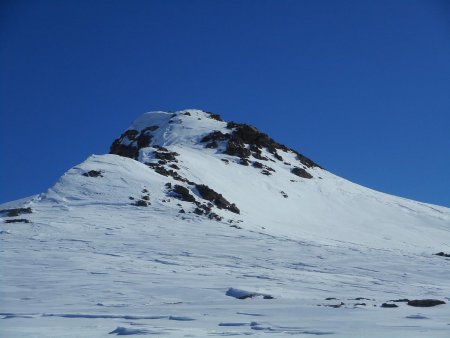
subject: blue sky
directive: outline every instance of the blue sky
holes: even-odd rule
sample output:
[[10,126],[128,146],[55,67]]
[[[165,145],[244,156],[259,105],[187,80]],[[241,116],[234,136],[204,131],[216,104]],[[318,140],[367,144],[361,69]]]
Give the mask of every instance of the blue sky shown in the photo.
[[85,1],[19,1],[0,2],[0,144],[2,154],[0,180],[0,203],[45,191],[66,171],[93,153],[107,153],[111,143],[137,116],[146,111],[197,108],[221,114],[224,119],[253,124],[280,142],[298,150],[338,175],[374,189],[426,202],[450,206],[450,2],[437,0],[365,1],[216,0],[212,1]]

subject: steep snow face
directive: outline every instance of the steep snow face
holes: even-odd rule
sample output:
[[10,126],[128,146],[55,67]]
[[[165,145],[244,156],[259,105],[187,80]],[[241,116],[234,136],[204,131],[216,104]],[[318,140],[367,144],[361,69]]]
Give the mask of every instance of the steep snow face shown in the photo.
[[332,334],[346,338],[360,331],[366,337],[394,336],[423,337],[447,337],[449,305],[419,311],[398,301],[398,309],[379,308],[382,303],[404,298],[434,298],[449,301],[450,289],[447,257],[432,255],[441,251],[450,252],[450,209],[395,197],[362,187],[332,174],[298,152],[278,143],[251,126],[221,121],[219,116],[198,110],[184,110],[175,113],[153,112],[142,115],[112,144],[110,154],[94,155],[68,171],[46,193],[0,206],[0,230],[2,271],[0,285],[0,337],[55,336],[62,337],[163,334],[169,336],[241,335],[275,333],[277,337],[299,334]]

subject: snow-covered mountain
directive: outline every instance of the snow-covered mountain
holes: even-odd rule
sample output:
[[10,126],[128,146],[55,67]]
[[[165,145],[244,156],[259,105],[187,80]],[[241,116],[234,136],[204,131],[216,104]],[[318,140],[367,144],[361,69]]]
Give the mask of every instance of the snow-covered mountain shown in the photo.
[[434,299],[446,302],[450,299],[449,260],[444,253],[450,252],[450,209],[400,198],[365,188],[334,175],[300,153],[276,142],[267,135],[248,125],[224,121],[217,115],[197,110],[186,110],[173,113],[153,112],[142,115],[112,143],[109,155],[95,155],[66,172],[54,186],[42,194],[0,206],[1,274],[0,335],[7,337],[99,337],[124,334],[161,335],[175,337],[190,336],[263,335],[274,332],[276,336],[332,334],[343,337],[398,336],[419,337],[447,337],[450,333],[450,310],[447,304],[424,308],[396,300]]

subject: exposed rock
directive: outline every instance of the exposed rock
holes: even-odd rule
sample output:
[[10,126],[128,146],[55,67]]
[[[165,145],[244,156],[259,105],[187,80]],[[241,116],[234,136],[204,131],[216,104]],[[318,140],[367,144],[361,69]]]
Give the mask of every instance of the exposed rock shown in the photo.
[[180,185],[175,185],[172,190],[173,193],[177,195],[178,198],[184,201],[191,202],[195,202],[195,198],[194,196],[190,194],[189,189],[186,188]]
[[[114,141],[110,148],[110,154],[115,154],[121,156],[128,157],[136,160],[140,149],[149,145],[153,137],[147,133],[157,129],[159,126],[151,126],[144,129],[140,132],[136,130],[128,130],[124,132],[121,136]],[[122,141],[127,141],[131,144],[123,144]]]
[[296,151],[291,149],[291,151],[292,151],[297,155],[297,159],[304,165],[310,168],[316,167],[321,168],[320,166],[310,159],[301,154]]
[[280,192],[281,194],[284,198],[288,198],[288,195],[283,191]]
[[313,177],[313,176],[306,171],[307,170],[298,167],[294,167],[291,171],[293,174],[303,178],[310,179]]
[[165,151],[161,150],[159,151],[155,151],[154,154],[156,159],[164,160],[165,161],[169,161],[178,162],[178,161],[175,156],[179,156],[179,154],[175,152]]
[[239,163],[240,164],[245,166],[249,166],[249,162],[250,163],[247,159],[243,158],[240,158]]
[[194,209],[194,213],[198,215],[203,215],[204,213],[204,212],[201,208],[197,207]]
[[256,168],[263,168],[263,164],[259,162],[255,161],[256,162],[253,162],[252,166]]
[[327,304],[323,306],[335,308],[339,308],[345,305],[346,304],[342,302],[339,304]]
[[9,220],[5,220],[4,223],[32,223],[27,219],[7,219]]
[[445,257],[450,257],[450,254],[442,252],[438,252],[440,253],[436,253],[435,255]]
[[189,184],[193,184],[193,182],[192,182],[178,174],[177,172],[171,169],[167,169],[165,168],[161,165],[157,163],[146,163],[146,165],[153,169],[157,173],[164,176],[168,177],[169,176],[178,181],[184,182]]
[[227,140],[230,138],[230,134],[226,134],[216,130],[212,132],[203,137],[200,142],[204,143],[214,141],[222,141]]
[[224,153],[232,156],[236,156],[242,158],[247,158],[251,155],[251,151],[250,150],[246,148],[245,144],[240,139],[233,137],[228,142]]
[[15,217],[24,214],[28,214],[32,213],[32,210],[29,206],[28,208],[20,208],[8,209],[0,210],[0,214],[6,214],[6,217]]
[[398,306],[399,305],[387,303],[384,303],[380,306],[383,308],[397,308]]
[[138,200],[135,200],[137,201],[131,204],[137,206],[142,207],[148,207],[146,206],[150,205],[150,203],[142,199]]
[[409,299],[398,299],[396,300],[390,300],[390,302],[409,302]]
[[218,148],[218,144],[217,141],[212,141],[208,143],[204,146],[207,148],[213,149]]
[[447,304],[445,302],[440,300],[434,299],[424,299],[420,300],[411,300],[407,302],[407,306],[408,305],[416,307],[430,307],[443,304]]
[[180,168],[175,164],[171,164],[168,166],[174,169],[179,170]]
[[91,170],[89,171],[84,173],[81,175],[88,177],[103,177],[103,174],[102,176],[103,171],[97,170]]
[[283,157],[276,152],[272,155],[278,160],[281,161],[283,161]]
[[222,122],[223,122],[223,119],[219,116],[221,115],[209,112],[205,112],[208,114],[209,114],[209,118]]
[[195,185],[196,187],[198,192],[202,198],[212,202],[220,209],[226,209],[238,214],[240,213],[239,209],[233,204],[226,200],[223,196],[207,186],[202,184],[197,184]]
[[260,172],[264,175],[268,175],[267,176],[271,175],[271,172],[265,169],[264,169]]

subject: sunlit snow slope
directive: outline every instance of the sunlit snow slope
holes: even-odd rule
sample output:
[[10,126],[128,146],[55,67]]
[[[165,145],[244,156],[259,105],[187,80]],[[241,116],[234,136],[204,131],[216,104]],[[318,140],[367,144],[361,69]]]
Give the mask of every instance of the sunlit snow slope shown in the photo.
[[[432,254],[450,251],[450,209],[399,198],[362,187],[332,174],[301,154],[280,144],[251,126],[222,121],[219,116],[197,110],[187,110],[174,113],[154,112],[143,114],[111,145],[110,154],[94,155],[64,174],[54,186],[40,195],[0,206],[1,272],[0,337],[107,337],[123,334],[191,336],[263,335],[274,332],[277,336],[330,334],[345,337],[398,336],[419,337],[448,337],[450,333],[450,310],[447,304],[426,308],[418,308],[392,300],[432,298],[448,302],[450,295],[449,258]],[[398,308],[381,308],[382,303],[397,304]]]

